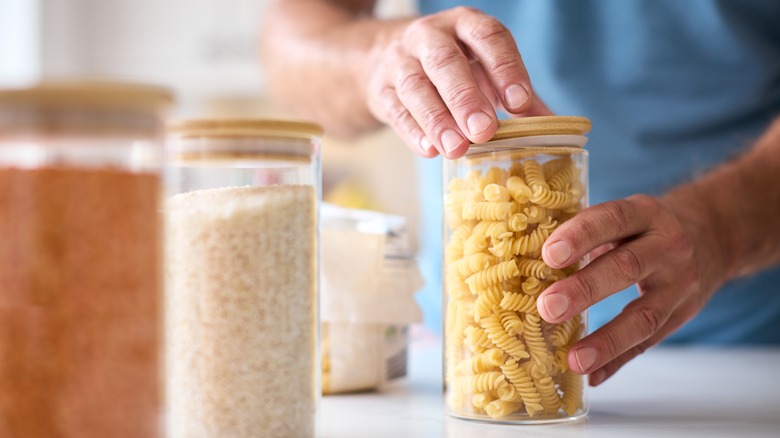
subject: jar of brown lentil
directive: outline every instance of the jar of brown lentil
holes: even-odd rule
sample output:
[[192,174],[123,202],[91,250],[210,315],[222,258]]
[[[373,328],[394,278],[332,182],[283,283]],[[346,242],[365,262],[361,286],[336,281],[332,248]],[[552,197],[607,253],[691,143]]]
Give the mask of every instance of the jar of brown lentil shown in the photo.
[[156,87],[114,83],[49,83],[29,88],[0,90],[0,322],[0,437],[162,437],[162,286],[160,205],[163,114],[173,101],[170,92]]
[[586,313],[559,324],[549,324],[538,315],[536,297],[551,284],[575,272],[580,264],[561,270],[548,267],[542,259],[541,250],[545,241],[558,226],[587,206],[587,152],[583,149],[590,126],[588,118],[551,116],[501,120],[496,136],[487,143],[471,145],[465,157],[444,162],[444,300],[445,306],[444,349],[446,401],[450,415],[462,418],[511,423],[542,423],[572,420],[585,416],[587,411],[583,377],[572,372],[567,366],[567,355],[570,347],[586,333]]

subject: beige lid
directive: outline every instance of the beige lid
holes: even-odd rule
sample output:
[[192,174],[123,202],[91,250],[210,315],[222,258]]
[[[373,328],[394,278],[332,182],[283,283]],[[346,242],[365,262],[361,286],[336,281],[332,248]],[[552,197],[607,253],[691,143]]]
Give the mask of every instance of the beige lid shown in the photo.
[[118,109],[128,109],[158,113],[166,110],[173,104],[173,95],[168,89],[155,86],[120,82],[98,81],[60,81],[58,82],[44,82],[30,88],[0,89],[0,107],[34,106],[44,108],[53,108],[74,107],[81,108],[88,107]]
[[498,122],[499,125],[496,133],[490,141],[502,140],[506,139],[532,136],[555,135],[585,135],[591,130],[591,123],[589,119],[583,117],[571,116],[540,116],[538,117],[527,117],[502,120]]
[[323,129],[319,126],[310,122],[257,119],[191,119],[171,122],[168,126],[168,132],[172,135],[184,137],[260,137],[302,139],[309,140],[323,135]]
[[310,161],[313,155],[319,153],[319,140],[323,134],[322,128],[315,124],[301,121],[248,119],[195,119],[175,121],[168,124],[168,144],[171,155],[174,160],[206,163],[210,161],[239,160]]

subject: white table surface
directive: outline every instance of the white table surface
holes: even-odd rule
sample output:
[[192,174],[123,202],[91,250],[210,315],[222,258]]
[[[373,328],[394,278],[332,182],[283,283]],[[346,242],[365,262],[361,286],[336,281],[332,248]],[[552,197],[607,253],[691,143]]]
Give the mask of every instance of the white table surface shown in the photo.
[[320,436],[324,438],[424,437],[475,438],[493,438],[526,436],[547,437],[780,437],[780,348],[681,348],[658,347],[647,352],[627,365],[617,374],[597,388],[589,388],[590,411],[587,419],[575,423],[531,426],[495,425],[451,418],[445,412],[441,388],[441,370],[440,339],[424,336],[411,344],[409,377],[389,383],[379,392],[325,396],[320,406]]

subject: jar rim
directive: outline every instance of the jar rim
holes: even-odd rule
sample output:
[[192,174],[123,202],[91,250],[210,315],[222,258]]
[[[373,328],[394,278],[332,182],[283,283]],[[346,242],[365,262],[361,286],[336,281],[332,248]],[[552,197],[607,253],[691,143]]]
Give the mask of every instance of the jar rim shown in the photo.
[[535,117],[526,117],[507,119],[498,121],[498,128],[494,136],[489,141],[494,141],[514,138],[534,136],[553,135],[585,135],[591,130],[591,123],[588,118],[577,116],[537,116]]
[[265,138],[282,138],[311,140],[323,136],[323,130],[319,125],[305,121],[247,118],[214,118],[210,119],[186,119],[169,122],[167,128],[169,135],[187,138],[205,137],[210,138],[250,137]]

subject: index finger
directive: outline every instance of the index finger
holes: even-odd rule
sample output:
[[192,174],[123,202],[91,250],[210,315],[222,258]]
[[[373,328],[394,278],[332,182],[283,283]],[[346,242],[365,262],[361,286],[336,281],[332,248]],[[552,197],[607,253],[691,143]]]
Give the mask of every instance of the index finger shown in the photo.
[[634,195],[625,199],[606,202],[586,209],[562,224],[554,231],[543,245],[542,254],[545,263],[554,268],[563,268],[582,258],[588,253],[602,245],[636,235],[648,230],[658,209],[657,201],[646,195]]
[[468,47],[471,55],[479,61],[488,75],[495,89],[496,94],[501,97],[503,105],[508,112],[516,114],[526,111],[532,103],[532,90],[530,79],[515,41],[510,31],[497,19],[475,10],[460,16],[455,27],[458,38]]
[[[493,136],[497,127],[497,119],[493,105],[480,87],[472,73],[468,58],[450,30],[437,24],[421,20],[408,30],[406,37],[409,41],[411,54],[418,59],[425,73],[446,106],[457,125],[458,131],[446,128],[447,123],[440,123],[442,117],[438,115],[434,117],[424,116],[421,124],[429,123],[433,125],[430,130],[435,132],[435,138],[440,141],[445,153],[451,155],[466,138],[473,143],[485,142]],[[424,113],[428,110],[423,106],[419,110]]]

